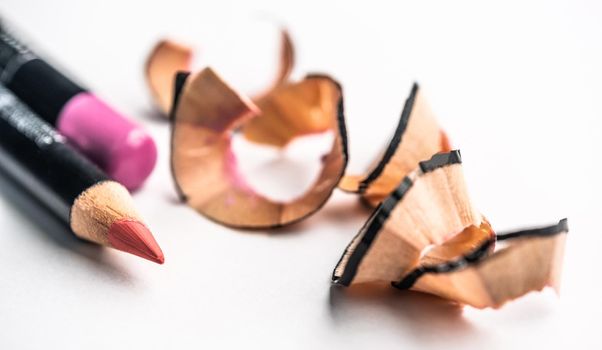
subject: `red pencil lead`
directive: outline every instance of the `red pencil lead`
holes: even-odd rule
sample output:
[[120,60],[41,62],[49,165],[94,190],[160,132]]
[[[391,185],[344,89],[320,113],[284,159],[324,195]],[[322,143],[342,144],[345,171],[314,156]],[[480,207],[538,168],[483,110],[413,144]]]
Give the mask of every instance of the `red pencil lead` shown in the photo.
[[136,255],[159,264],[163,264],[164,260],[163,252],[146,226],[139,222],[134,220],[121,220],[113,223],[109,229],[108,236],[109,242],[113,248]]

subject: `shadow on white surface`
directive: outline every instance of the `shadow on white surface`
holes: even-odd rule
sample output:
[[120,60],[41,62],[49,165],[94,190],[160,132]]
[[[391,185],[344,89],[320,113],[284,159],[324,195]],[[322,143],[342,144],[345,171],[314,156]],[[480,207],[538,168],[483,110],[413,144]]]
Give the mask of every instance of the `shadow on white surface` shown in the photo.
[[142,116],[145,120],[158,125],[162,126],[169,127],[170,121],[165,115],[155,107],[150,106],[145,108],[140,112],[136,114]]
[[381,314],[378,318],[386,317],[392,319],[402,331],[420,340],[432,339],[436,336],[460,338],[465,338],[479,332],[463,314],[464,308],[457,304],[431,295],[409,291],[400,291],[387,286],[360,285],[347,288],[339,286],[331,285],[328,302],[331,318],[335,325],[357,322],[358,318],[363,318],[367,315]]
[[352,194],[344,194],[348,200],[340,201],[327,204],[321,212],[320,214],[327,220],[336,224],[341,224],[348,223],[351,218],[358,219],[362,222],[365,222],[374,209],[367,206],[361,202],[359,196]]
[[105,253],[104,248],[85,241],[78,238],[72,232],[67,224],[53,214],[40,202],[25,189],[11,178],[3,171],[0,170],[0,195],[6,198],[17,209],[15,212],[20,214],[24,220],[33,223],[36,230],[22,230],[22,232],[13,232],[13,234],[28,234],[35,231],[49,245],[49,249],[62,249],[69,253],[75,253],[84,258],[94,270],[93,272],[106,274],[111,280],[124,281],[130,284],[134,283],[134,279],[125,269],[118,265],[113,263],[110,257]]

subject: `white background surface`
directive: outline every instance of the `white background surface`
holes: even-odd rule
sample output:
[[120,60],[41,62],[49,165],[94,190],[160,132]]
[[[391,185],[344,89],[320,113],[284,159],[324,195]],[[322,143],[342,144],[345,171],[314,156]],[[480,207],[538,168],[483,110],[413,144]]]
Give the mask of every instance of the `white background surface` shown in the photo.
[[[166,1],[62,1],[1,0],[0,13],[24,30],[37,47],[126,113],[147,126],[159,145],[159,166],[135,200],[167,256],[164,266],[81,242],[65,233],[63,228],[20,195],[5,178],[0,178],[0,349],[203,348],[247,347],[252,348],[480,348],[601,348],[600,211],[602,84],[602,5],[594,1],[540,2],[510,1],[486,5],[481,2],[369,2],[360,7],[349,2],[303,1],[288,4],[281,1],[236,2]],[[549,223],[568,216],[570,228],[560,299],[552,293],[531,294],[498,310],[458,309],[436,298],[386,289],[375,293],[330,290],[330,274],[344,248],[368,216],[351,197],[338,192],[321,212],[300,224],[282,230],[250,233],[228,229],[210,222],[177,201],[168,169],[168,126],[153,111],[142,75],[143,60],[156,40],[166,34],[202,46],[202,58],[214,62],[234,84],[252,90],[268,80],[274,60],[275,34],[253,28],[239,19],[268,18],[289,26],[297,45],[297,76],[313,71],[327,72],[340,80],[344,87],[351,156],[349,170],[361,171],[392,133],[412,81],[417,79],[456,147],[461,148],[470,194],[497,230]]]

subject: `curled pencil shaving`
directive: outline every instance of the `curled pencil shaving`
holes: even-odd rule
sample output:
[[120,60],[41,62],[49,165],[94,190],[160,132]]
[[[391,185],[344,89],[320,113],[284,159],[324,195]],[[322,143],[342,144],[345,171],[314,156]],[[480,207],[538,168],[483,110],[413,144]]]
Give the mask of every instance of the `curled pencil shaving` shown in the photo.
[[168,39],[164,39],[157,43],[147,59],[145,67],[145,75],[148,87],[155,103],[164,116],[168,116],[174,97],[174,77],[178,71],[189,71],[191,66],[193,57],[193,50],[187,45]]
[[[261,99],[262,103],[257,105],[231,88],[209,67],[198,73],[187,77],[180,76],[177,80],[176,104],[172,113],[172,173],[181,197],[192,207],[205,216],[224,225],[243,228],[265,228],[281,226],[301,220],[319,209],[330,196],[343,174],[347,160],[347,144],[343,111],[343,98],[341,89],[338,83],[326,76],[309,76],[298,82],[282,84]],[[309,116],[320,120],[335,136],[329,153],[322,158],[322,169],[316,181],[304,195],[290,202],[273,201],[255,192],[238,173],[236,158],[231,149],[231,136],[234,129],[241,128],[243,132],[255,120],[266,118],[272,120],[301,120]],[[295,130],[295,124],[282,123],[282,129],[288,134]],[[272,134],[268,133],[264,136],[270,138]]]
[[[288,31],[282,30],[281,35],[280,56],[278,73],[270,86],[252,99],[263,112],[262,118],[255,118],[247,123],[242,130],[246,139],[256,143],[278,147],[283,147],[297,137],[325,132],[333,128],[331,119],[322,117],[322,113],[319,108],[294,108],[296,113],[286,113],[285,111],[290,108],[285,104],[297,99],[292,95],[300,92],[295,90],[285,90],[280,88],[289,83],[289,78],[294,66],[294,47]],[[313,93],[319,93],[315,89]]]
[[392,138],[381,156],[366,175],[345,175],[338,187],[345,191],[360,194],[365,202],[374,207],[388,196],[398,185],[403,179],[407,175],[417,167],[419,162],[429,158],[434,154],[440,152],[447,152],[451,150],[448,138],[437,122],[435,116],[425,100],[419,86],[415,83],[412,88],[411,92],[405,103],[398,125]]
[[[538,291],[549,285],[558,291],[565,240],[568,227],[566,219],[560,221],[557,225],[505,234],[495,235],[488,222],[483,217],[480,223],[463,220],[457,226],[457,214],[453,214],[453,204],[465,203],[464,208],[470,208],[468,196],[465,190],[461,173],[451,173],[454,168],[460,168],[459,153],[453,152],[434,155],[429,161],[421,162],[419,169],[407,176],[393,193],[381,203],[348,247],[333,273],[333,283],[347,286],[359,283],[391,283],[397,288],[415,290],[432,294],[478,308],[498,308],[508,301],[519,297],[531,291]],[[424,239],[433,235],[441,239]]]
[[268,95],[276,88],[288,82],[294,67],[295,61],[295,52],[292,39],[288,30],[281,28],[280,33],[280,46],[278,60],[278,68],[274,77],[270,85],[264,89],[265,90],[252,98],[255,102]]
[[[396,281],[418,266],[422,254],[428,247],[441,245],[445,242],[452,242],[454,250],[472,248],[493,235],[493,231],[474,207],[469,198],[462,172],[460,152],[456,151],[434,155],[430,160],[421,162],[419,168],[406,177],[390,196],[378,206],[358,234],[349,245],[334,271],[333,282],[347,286],[356,283]],[[466,240],[467,235],[472,239]]]
[[[192,67],[194,51],[190,46],[170,39],[164,39],[159,41],[151,51],[146,61],[145,68],[145,77],[154,102],[162,113],[167,117],[174,100],[174,78],[179,71],[190,71]],[[260,99],[266,96],[274,89],[288,81],[294,65],[294,49],[290,35],[286,29],[281,29],[280,38],[280,48],[278,66],[275,77],[270,85],[253,100]]]
[[[501,234],[462,256],[445,254],[437,259],[444,262],[437,262],[424,260],[419,267],[405,276],[393,285],[401,289],[410,289],[433,294],[478,308],[498,308],[508,301],[522,296],[532,291],[539,291],[548,286],[559,292],[563,256],[566,237],[568,230],[567,220],[563,219],[555,225],[505,234]],[[491,246],[497,240],[500,249],[491,254]]]

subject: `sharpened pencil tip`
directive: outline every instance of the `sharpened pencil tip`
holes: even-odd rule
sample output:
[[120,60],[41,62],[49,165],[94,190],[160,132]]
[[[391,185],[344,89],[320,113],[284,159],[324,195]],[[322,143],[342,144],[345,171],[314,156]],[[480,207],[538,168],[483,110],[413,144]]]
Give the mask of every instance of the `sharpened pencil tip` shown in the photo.
[[155,240],[152,234],[144,224],[134,220],[120,220],[113,223],[109,229],[108,234],[108,238],[110,245],[114,248],[143,258],[159,264],[164,264],[164,256],[161,249]]

